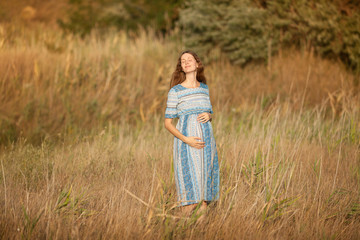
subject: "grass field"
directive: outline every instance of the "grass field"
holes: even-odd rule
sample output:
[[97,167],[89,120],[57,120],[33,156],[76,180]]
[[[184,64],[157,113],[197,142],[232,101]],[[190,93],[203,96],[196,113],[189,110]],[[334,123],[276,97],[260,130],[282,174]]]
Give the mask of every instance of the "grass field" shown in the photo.
[[359,89],[356,78],[350,74],[338,63],[321,59],[312,54],[289,50],[274,58],[268,66],[250,65],[244,68],[233,66],[223,59],[205,66],[214,112],[212,123],[219,155],[221,177],[220,200],[209,207],[205,223],[197,224],[198,213],[185,217],[176,206],[176,194],[172,166],[172,135],[162,126],[170,75],[174,69],[179,52],[183,49],[182,43],[173,36],[160,39],[150,31],[143,31],[137,38],[117,31],[104,35],[97,33],[82,39],[40,26],[31,30],[14,25],[1,25],[0,30],[0,158],[1,162],[0,181],[0,236],[4,239],[213,239],[360,239],[360,108]]

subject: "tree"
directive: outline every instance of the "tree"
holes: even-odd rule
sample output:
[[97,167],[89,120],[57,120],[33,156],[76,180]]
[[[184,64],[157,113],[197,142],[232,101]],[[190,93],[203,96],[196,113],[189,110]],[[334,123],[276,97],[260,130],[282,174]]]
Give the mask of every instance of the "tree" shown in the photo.
[[235,64],[245,64],[252,61],[266,61],[270,54],[276,53],[280,48],[295,47],[308,50],[313,49],[318,54],[324,57],[341,59],[345,64],[355,72],[360,73],[360,8],[349,0],[346,4],[342,1],[306,0],[193,0],[180,11],[180,16],[178,25],[183,33],[185,45],[200,53],[208,60],[213,59],[213,52],[219,51],[225,55]]

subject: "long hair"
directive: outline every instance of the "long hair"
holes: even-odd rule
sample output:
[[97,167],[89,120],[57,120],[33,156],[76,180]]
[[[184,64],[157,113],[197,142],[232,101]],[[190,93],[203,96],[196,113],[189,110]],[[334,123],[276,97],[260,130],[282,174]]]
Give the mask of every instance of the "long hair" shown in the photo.
[[196,76],[197,81],[201,82],[206,84],[206,78],[204,74],[204,68],[202,63],[200,59],[196,53],[190,50],[185,50],[187,51],[182,52],[179,57],[178,60],[175,70],[172,75],[170,83],[170,89],[174,86],[181,83],[185,81],[186,77],[185,73],[182,68],[181,65],[181,56],[186,53],[188,53],[192,55],[195,59],[198,64],[198,66]]

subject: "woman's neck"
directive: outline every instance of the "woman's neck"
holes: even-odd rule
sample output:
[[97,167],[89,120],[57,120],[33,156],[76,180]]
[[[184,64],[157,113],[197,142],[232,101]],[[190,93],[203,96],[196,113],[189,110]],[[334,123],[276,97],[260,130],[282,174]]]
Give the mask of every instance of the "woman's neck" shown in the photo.
[[196,87],[197,86],[196,73],[197,72],[192,72],[187,74],[186,73],[186,78],[184,82],[186,82],[187,85],[192,87]]

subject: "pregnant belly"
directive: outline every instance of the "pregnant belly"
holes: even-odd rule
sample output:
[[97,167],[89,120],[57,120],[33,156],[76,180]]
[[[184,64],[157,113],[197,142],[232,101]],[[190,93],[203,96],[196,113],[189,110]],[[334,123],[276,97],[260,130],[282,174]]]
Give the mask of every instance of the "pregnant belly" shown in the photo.
[[197,120],[198,114],[189,114],[191,115],[186,115],[181,117],[178,122],[176,127],[183,135],[187,136],[196,137],[200,137],[203,141],[203,130],[205,126],[211,124],[209,121],[205,123],[201,123]]

